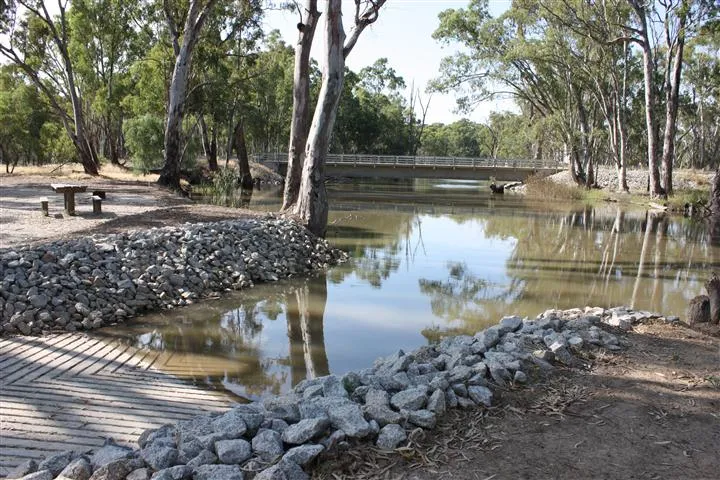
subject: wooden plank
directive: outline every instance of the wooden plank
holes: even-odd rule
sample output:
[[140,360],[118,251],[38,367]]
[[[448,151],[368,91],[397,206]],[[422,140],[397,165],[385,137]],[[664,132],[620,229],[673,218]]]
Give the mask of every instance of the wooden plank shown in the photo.
[[204,390],[187,383],[178,383],[170,381],[165,381],[155,378],[148,378],[139,376],[135,378],[121,377],[116,378],[100,377],[61,379],[51,379],[36,383],[43,388],[51,388],[55,385],[65,385],[69,384],[94,388],[107,388],[109,384],[117,388],[124,388],[131,391],[156,393],[171,398],[181,396],[185,398],[196,398],[200,400],[211,400],[227,402],[229,404],[235,403],[228,394],[209,390]]
[[134,442],[144,429],[138,428],[121,427],[110,425],[105,425],[101,427],[81,421],[59,421],[55,419],[49,422],[38,419],[34,419],[30,422],[23,422],[21,417],[16,420],[3,419],[3,426],[0,430],[0,436],[4,435],[4,431],[13,432],[22,432],[24,435],[31,436],[36,433],[55,433],[88,437],[105,436],[110,432],[112,437],[117,440],[122,438],[130,443]]
[[23,380],[23,382],[27,382],[46,372],[51,370],[58,366],[62,365],[63,359],[68,360],[72,351],[71,349],[82,344],[83,339],[76,337],[68,337],[68,338],[48,349],[39,350],[35,355],[31,355],[27,360],[28,364],[13,370],[12,368],[7,371],[3,371],[2,379],[4,383],[10,384],[18,380]]
[[[142,389],[142,387],[118,389],[116,385],[114,389],[109,389],[112,393],[112,398],[121,399],[125,399],[128,401],[136,401],[141,395],[149,404],[166,404],[170,402],[182,405],[195,406],[198,402],[202,402],[207,406],[222,408],[228,408],[232,403],[227,400],[223,400],[201,395],[199,391],[196,395],[188,395],[196,392],[184,392],[168,395],[168,391]],[[78,398],[84,398],[109,397],[106,394],[96,388],[92,388],[78,382],[53,382],[55,388],[39,389],[32,391],[37,392],[48,390],[54,392],[60,387],[64,395]],[[108,383],[108,387],[113,386]]]
[[[134,401],[129,397],[115,397],[98,393],[91,395],[82,395],[74,396],[63,393],[45,391],[25,392],[9,391],[5,388],[0,398],[4,403],[13,401],[28,402],[35,406],[53,406],[67,408],[80,404],[96,406],[98,411],[104,411],[107,406],[109,413],[120,409],[137,411],[146,410],[150,416],[153,412],[182,413],[188,412],[188,407],[184,405],[177,405],[171,402],[153,402],[141,397]],[[191,409],[201,411],[200,407]]]
[[34,408],[39,411],[53,412],[60,409],[65,413],[75,412],[79,415],[91,415],[95,417],[111,419],[122,419],[128,416],[149,417],[163,415],[169,418],[183,418],[202,413],[200,410],[191,411],[183,407],[175,407],[167,405],[161,408],[140,404],[133,404],[121,401],[117,402],[85,399],[80,405],[72,399],[60,398],[56,399],[38,398],[43,396],[37,395],[33,398],[10,397],[3,394],[1,412],[11,408],[22,409],[27,400],[31,400]]
[[97,362],[101,360],[103,357],[111,352],[116,348],[116,344],[114,342],[109,344],[101,341],[102,348],[93,351],[93,353],[89,355],[85,355],[85,358],[80,362],[79,362],[55,377],[70,377],[84,374],[85,370],[89,368]]
[[79,365],[83,365],[88,359],[92,359],[97,352],[103,349],[107,346],[104,342],[96,339],[89,339],[89,341],[78,349],[73,357],[71,362],[64,363],[61,368],[57,368],[55,373],[51,377],[63,375],[69,371],[76,369]]

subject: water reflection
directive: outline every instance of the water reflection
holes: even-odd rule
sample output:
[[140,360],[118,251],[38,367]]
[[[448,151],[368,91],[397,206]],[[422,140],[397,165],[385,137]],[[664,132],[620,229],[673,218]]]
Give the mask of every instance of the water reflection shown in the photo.
[[300,287],[296,287],[286,294],[286,306],[287,328],[289,341],[291,374],[291,383],[294,387],[302,380],[327,375],[330,371],[325,347],[323,319],[327,297],[327,284],[325,274],[306,280]]
[[[255,399],[268,394],[276,394],[305,379],[329,374],[330,369],[325,349],[323,318],[327,295],[327,279],[322,274],[290,284],[257,287],[243,294],[236,293],[228,297],[188,307],[178,312],[166,312],[143,317],[141,322],[99,333],[122,340],[130,346],[147,352],[146,359],[151,360],[153,367],[210,388],[230,391],[243,400]],[[278,324],[286,324],[284,345],[279,341]]]
[[[507,315],[533,316],[549,308],[626,305],[683,317],[687,301],[700,292],[718,257],[705,223],[643,210],[627,210],[614,205],[588,206],[550,203],[515,195],[491,196],[486,185],[477,183],[424,181],[387,183],[362,182],[329,186],[332,209],[328,241],[350,253],[351,261],[317,277],[263,285],[184,309],[136,319],[134,325],[111,332],[136,347],[161,354],[155,365],[168,372],[251,399],[283,391],[305,378],[367,367],[380,355],[388,355],[399,348],[412,349],[452,333],[473,333]],[[279,196],[255,191],[250,207],[275,210],[279,205]]]

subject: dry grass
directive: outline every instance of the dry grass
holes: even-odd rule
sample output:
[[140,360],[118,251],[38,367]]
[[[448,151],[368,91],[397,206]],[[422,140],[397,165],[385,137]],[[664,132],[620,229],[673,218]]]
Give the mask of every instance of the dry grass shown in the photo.
[[528,195],[539,198],[543,198],[549,200],[582,200],[585,196],[582,190],[575,186],[571,186],[553,181],[545,177],[537,176],[531,176],[526,183],[526,191]]
[[713,176],[706,171],[694,169],[684,169],[682,170],[677,170],[674,172],[676,180],[680,180],[692,184],[697,189],[710,189]]
[[[12,174],[0,173],[0,178],[7,177],[30,176],[41,176],[62,178],[74,180],[83,180],[95,178],[83,172],[82,165],[76,164],[51,164],[39,166],[17,166]],[[100,177],[113,180],[124,181],[156,182],[159,175],[155,174],[150,174],[144,175],[116,165],[109,164],[105,164],[101,166]]]

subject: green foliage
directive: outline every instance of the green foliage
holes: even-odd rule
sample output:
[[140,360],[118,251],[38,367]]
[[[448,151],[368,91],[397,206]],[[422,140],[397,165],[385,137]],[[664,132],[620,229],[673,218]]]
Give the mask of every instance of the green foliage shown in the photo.
[[124,123],[124,133],[126,144],[130,151],[133,162],[133,167],[138,171],[145,173],[152,169],[162,165],[163,156],[162,156],[164,137],[164,122],[162,118],[149,114],[145,114],[129,120]]
[[0,69],[0,161],[8,166],[20,163],[39,163],[43,161],[43,149],[40,141],[42,125],[48,120],[50,115],[36,88],[24,82],[21,76],[16,73],[16,69],[11,66],[5,66]]
[[58,164],[74,162],[77,158],[77,152],[75,147],[67,135],[64,129],[59,123],[43,123],[40,134],[41,145],[44,157],[49,163]]

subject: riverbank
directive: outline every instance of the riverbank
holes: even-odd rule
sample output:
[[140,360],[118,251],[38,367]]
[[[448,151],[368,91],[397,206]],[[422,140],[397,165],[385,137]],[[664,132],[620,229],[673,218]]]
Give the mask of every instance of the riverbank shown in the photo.
[[472,336],[449,337],[437,344],[377,360],[373,367],[339,376],[333,375],[302,381],[289,394],[234,408],[223,414],[202,416],[141,434],[137,450],[110,444],[84,457],[75,452],[62,452],[40,463],[27,462],[15,475],[31,474],[23,479],[77,478],[68,473],[83,471],[93,479],[178,479],[309,478],[303,467],[317,478],[631,478],[713,478],[720,463],[714,447],[720,435],[720,378],[717,369],[718,339],[685,329],[676,319],[620,307],[612,309],[593,308],[546,311],[533,320],[505,316],[500,323]]
[[2,334],[40,334],[44,332],[90,330],[125,321],[139,313],[183,306],[228,290],[252,287],[255,282],[266,282],[322,270],[347,259],[347,254],[334,248],[293,221],[269,216],[261,218],[202,223],[187,223],[181,226],[148,229],[58,241],[35,246],[0,249],[0,314]]
[[703,203],[707,201],[714,176],[714,172],[692,169],[678,169],[673,172],[674,176],[673,181],[674,195],[666,200],[651,200],[647,194],[648,176],[646,169],[628,169],[626,177],[629,193],[617,190],[617,175],[614,167],[600,166],[596,172],[596,179],[597,189],[588,190],[577,187],[572,179],[569,171],[563,171],[546,178],[548,180],[562,186],[571,191],[567,193],[561,192],[557,194],[567,196],[590,203],[603,202],[637,205],[653,209],[667,209],[672,213],[689,214],[688,206],[692,204],[695,209],[698,203]]

